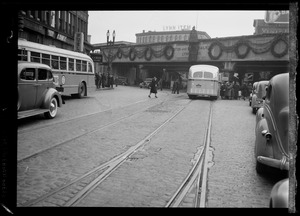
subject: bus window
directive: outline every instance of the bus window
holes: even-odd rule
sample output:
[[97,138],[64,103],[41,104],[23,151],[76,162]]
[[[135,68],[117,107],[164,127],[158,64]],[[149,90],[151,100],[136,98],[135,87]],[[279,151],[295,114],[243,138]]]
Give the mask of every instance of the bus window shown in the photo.
[[48,54],[42,54],[42,63],[47,65],[50,66],[50,55]]
[[83,61],[76,59],[76,71],[81,71],[81,62]]
[[40,63],[41,62],[40,53],[35,52],[31,52],[31,62],[35,62]]
[[69,69],[70,71],[74,71],[74,59],[70,58],[69,59]]
[[88,72],[93,72],[92,65],[92,64],[88,62]]
[[27,51],[24,49],[18,49],[18,60],[25,61],[27,61]]
[[196,72],[193,74],[193,78],[202,78],[203,74],[202,70],[201,72]]
[[213,78],[213,74],[209,72],[204,72],[204,78]]
[[60,69],[62,70],[66,70],[67,68],[66,57],[60,57]]
[[87,72],[87,62],[86,61],[82,61],[82,71]]
[[59,60],[58,62],[59,58],[60,57],[52,55],[52,57],[51,55],[52,59],[51,64],[53,69],[59,69]]

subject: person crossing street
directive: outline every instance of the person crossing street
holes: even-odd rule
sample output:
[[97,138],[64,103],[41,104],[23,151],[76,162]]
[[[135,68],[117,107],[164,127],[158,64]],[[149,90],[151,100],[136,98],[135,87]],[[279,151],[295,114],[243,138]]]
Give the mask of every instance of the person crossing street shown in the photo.
[[157,94],[156,96],[157,92],[157,81],[156,83],[157,78],[155,77],[154,77],[151,82],[150,85],[150,92],[148,96],[150,98],[151,98],[151,94],[154,93],[155,94],[155,98],[157,98]]

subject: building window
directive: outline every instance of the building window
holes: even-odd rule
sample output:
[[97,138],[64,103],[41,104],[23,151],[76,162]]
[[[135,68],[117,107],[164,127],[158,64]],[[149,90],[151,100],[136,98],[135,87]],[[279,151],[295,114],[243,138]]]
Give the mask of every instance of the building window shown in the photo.
[[40,11],[37,11],[37,17],[35,18],[39,21],[42,21],[42,11],[38,10]]
[[61,32],[62,28],[62,11],[58,11],[58,30],[60,30]]
[[50,26],[55,28],[55,11],[51,11],[50,14]]
[[45,11],[45,24],[50,25],[50,12],[49,11]]

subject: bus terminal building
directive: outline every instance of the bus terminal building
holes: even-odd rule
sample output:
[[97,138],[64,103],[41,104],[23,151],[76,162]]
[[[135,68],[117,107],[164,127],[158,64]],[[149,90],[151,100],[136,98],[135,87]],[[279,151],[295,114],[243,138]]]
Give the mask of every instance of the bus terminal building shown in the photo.
[[90,44],[90,37],[88,34],[88,11],[19,11],[19,37],[35,43],[39,43],[56,47],[88,54],[93,58],[95,67],[95,72],[108,73],[107,67],[110,63],[112,67],[111,73],[115,76],[125,77],[130,85],[137,85],[146,78],[155,76],[160,79],[163,79],[167,87],[172,86],[172,82],[180,75],[183,81],[187,79],[187,75],[189,67],[196,64],[209,64],[219,67],[223,81],[231,81],[235,75],[240,83],[244,82],[251,83],[256,81],[269,79],[273,76],[279,73],[287,72],[289,65],[289,42],[288,23],[283,24],[267,23],[262,20],[255,20],[253,25],[255,29],[254,35],[218,38],[211,38],[208,33],[194,29],[189,29],[185,28],[174,30],[170,27],[165,31],[152,31],[136,33],[136,42],[116,41],[114,46],[106,46],[106,43]]

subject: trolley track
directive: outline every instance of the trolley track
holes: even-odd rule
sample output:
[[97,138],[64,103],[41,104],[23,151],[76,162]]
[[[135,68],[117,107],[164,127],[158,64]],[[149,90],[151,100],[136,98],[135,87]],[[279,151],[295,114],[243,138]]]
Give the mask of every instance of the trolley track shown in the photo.
[[165,207],[179,207],[183,206],[183,201],[188,197],[193,197],[193,202],[191,207],[197,208],[198,207],[205,207],[206,198],[207,178],[208,164],[209,160],[210,142],[211,131],[212,113],[213,104],[211,101],[210,107],[208,123],[203,144],[203,146],[200,150],[198,157],[193,167],[183,182],[178,188]]
[[[74,206],[87,196],[90,192],[100,184],[107,178],[120,166],[141,148],[149,142],[153,136],[154,136],[183,110],[184,110],[191,101],[189,101],[187,105],[180,108],[170,117],[166,120],[158,127],[144,138],[126,151],[107,162],[95,168],[84,175],[74,180],[69,183],[35,199],[22,204],[22,206],[36,206],[45,205]],[[58,199],[62,200],[60,204],[55,204],[52,199]]]
[[[50,150],[57,147],[73,141],[82,137],[90,135],[106,128],[117,124],[122,121],[139,114],[150,108],[150,107],[154,105],[152,103],[151,106],[146,106],[146,108],[144,108],[136,112],[123,116],[112,122],[105,124],[101,126],[82,133],[72,137],[63,141],[52,144],[48,147],[40,149],[29,155],[27,155],[17,160],[18,163],[20,163],[31,158],[36,156],[42,153]],[[43,127],[36,128],[24,130],[21,131],[21,134],[28,133],[37,129],[51,127],[57,124],[62,124],[74,121],[75,122],[82,118],[86,117],[90,117],[100,114],[98,113],[103,113],[114,110],[112,109],[108,109],[110,110],[106,110],[77,117],[53,124],[48,124]],[[136,104],[142,102],[146,100],[143,100],[120,107],[114,109],[122,108],[135,105]],[[165,99],[159,103],[163,103],[167,100]]]
[[63,124],[68,123],[73,121],[77,121],[83,118],[89,117],[97,115],[101,113],[109,112],[117,109],[124,108],[135,105],[139,103],[141,103],[146,101],[148,100],[141,100],[139,101],[122,106],[121,106],[114,108],[107,109],[96,112],[85,114],[71,118],[55,122],[47,123],[47,124],[35,127],[33,127],[26,129],[22,129],[18,130],[18,134],[23,134],[28,133],[35,130],[40,129],[51,127],[58,124]]

